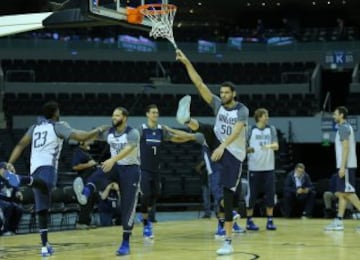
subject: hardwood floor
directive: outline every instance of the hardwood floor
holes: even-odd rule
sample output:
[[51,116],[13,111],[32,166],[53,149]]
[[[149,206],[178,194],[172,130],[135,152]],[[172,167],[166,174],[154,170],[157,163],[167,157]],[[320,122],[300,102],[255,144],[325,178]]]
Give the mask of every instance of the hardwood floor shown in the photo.
[[[55,254],[47,259],[81,259],[177,259],[185,260],[194,259],[198,260],[205,259],[219,259],[223,260],[246,259],[312,259],[320,260],[339,259],[353,260],[360,259],[360,233],[354,229],[360,222],[355,220],[345,220],[345,232],[324,232],[323,227],[331,221],[320,219],[275,219],[275,223],[278,227],[278,231],[268,231],[264,230],[266,219],[254,219],[261,228],[259,232],[248,232],[244,234],[238,234],[233,237],[234,254],[230,256],[217,256],[215,251],[223,242],[214,239],[213,235],[216,225],[216,219],[208,220],[198,219],[194,220],[161,222],[154,225],[155,240],[151,242],[142,239],[142,228],[141,224],[136,224],[131,241],[131,255],[123,257],[114,256],[121,240],[121,227],[99,228],[87,231],[74,231],[52,232],[48,235],[55,249]],[[28,234],[9,237],[0,237],[0,259],[39,259],[40,245],[40,238],[38,234]],[[244,220],[237,222],[243,227]]]

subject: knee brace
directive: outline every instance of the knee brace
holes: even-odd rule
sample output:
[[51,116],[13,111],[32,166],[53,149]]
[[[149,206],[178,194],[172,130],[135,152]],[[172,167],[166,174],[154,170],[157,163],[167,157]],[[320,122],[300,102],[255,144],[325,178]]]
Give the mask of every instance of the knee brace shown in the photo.
[[232,213],[233,209],[234,193],[232,190],[225,188],[224,189],[224,203],[225,217],[225,221],[233,221],[233,217]]

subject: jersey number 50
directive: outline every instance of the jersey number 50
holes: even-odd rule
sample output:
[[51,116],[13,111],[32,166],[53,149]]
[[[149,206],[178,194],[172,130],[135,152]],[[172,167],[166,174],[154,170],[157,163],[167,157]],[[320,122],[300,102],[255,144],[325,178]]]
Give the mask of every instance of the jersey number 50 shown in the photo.
[[228,125],[223,124],[222,126],[221,124],[221,129],[220,133],[222,134],[231,135],[232,131],[232,127]]

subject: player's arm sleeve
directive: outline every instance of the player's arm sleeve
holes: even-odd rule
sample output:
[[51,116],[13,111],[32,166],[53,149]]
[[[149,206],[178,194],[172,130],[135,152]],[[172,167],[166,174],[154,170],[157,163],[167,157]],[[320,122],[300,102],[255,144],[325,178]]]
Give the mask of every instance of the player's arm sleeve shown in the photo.
[[243,106],[238,110],[238,122],[240,122],[244,124],[244,126],[247,126],[248,122],[249,114],[249,109],[247,107]]
[[349,140],[349,137],[351,132],[349,128],[343,125],[341,125],[338,130],[339,130],[340,141],[343,142],[345,140]]
[[76,130],[71,128],[68,123],[64,122],[57,122],[54,127],[56,134],[60,137],[66,140],[68,140],[72,132],[76,131]]
[[220,98],[218,96],[214,95],[213,95],[210,105],[213,110],[214,114],[217,115],[218,111],[219,110],[222,103]]
[[136,129],[131,129],[133,130],[129,131],[127,138],[128,138],[128,145],[133,146],[131,147],[135,147],[139,145],[140,138],[140,134],[138,130]]

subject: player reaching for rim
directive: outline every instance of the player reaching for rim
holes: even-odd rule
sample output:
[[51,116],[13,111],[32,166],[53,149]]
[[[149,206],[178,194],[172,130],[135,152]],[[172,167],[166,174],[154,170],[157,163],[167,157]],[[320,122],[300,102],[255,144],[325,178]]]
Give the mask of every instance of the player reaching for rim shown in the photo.
[[233,248],[231,244],[232,236],[233,215],[232,214],[234,193],[240,181],[242,166],[242,162],[245,158],[246,154],[246,130],[248,123],[249,109],[243,104],[235,101],[236,93],[234,84],[230,82],[225,82],[220,85],[220,98],[212,93],[202,79],[193,66],[190,61],[181,50],[176,50],[176,59],[184,64],[190,78],[201,96],[212,108],[216,117],[214,128],[214,132],[217,138],[218,145],[211,155],[211,160],[219,162],[220,182],[223,187],[223,198],[220,203],[220,212],[225,213],[225,226],[226,238],[223,246],[217,250],[217,254],[221,255],[232,254]]

